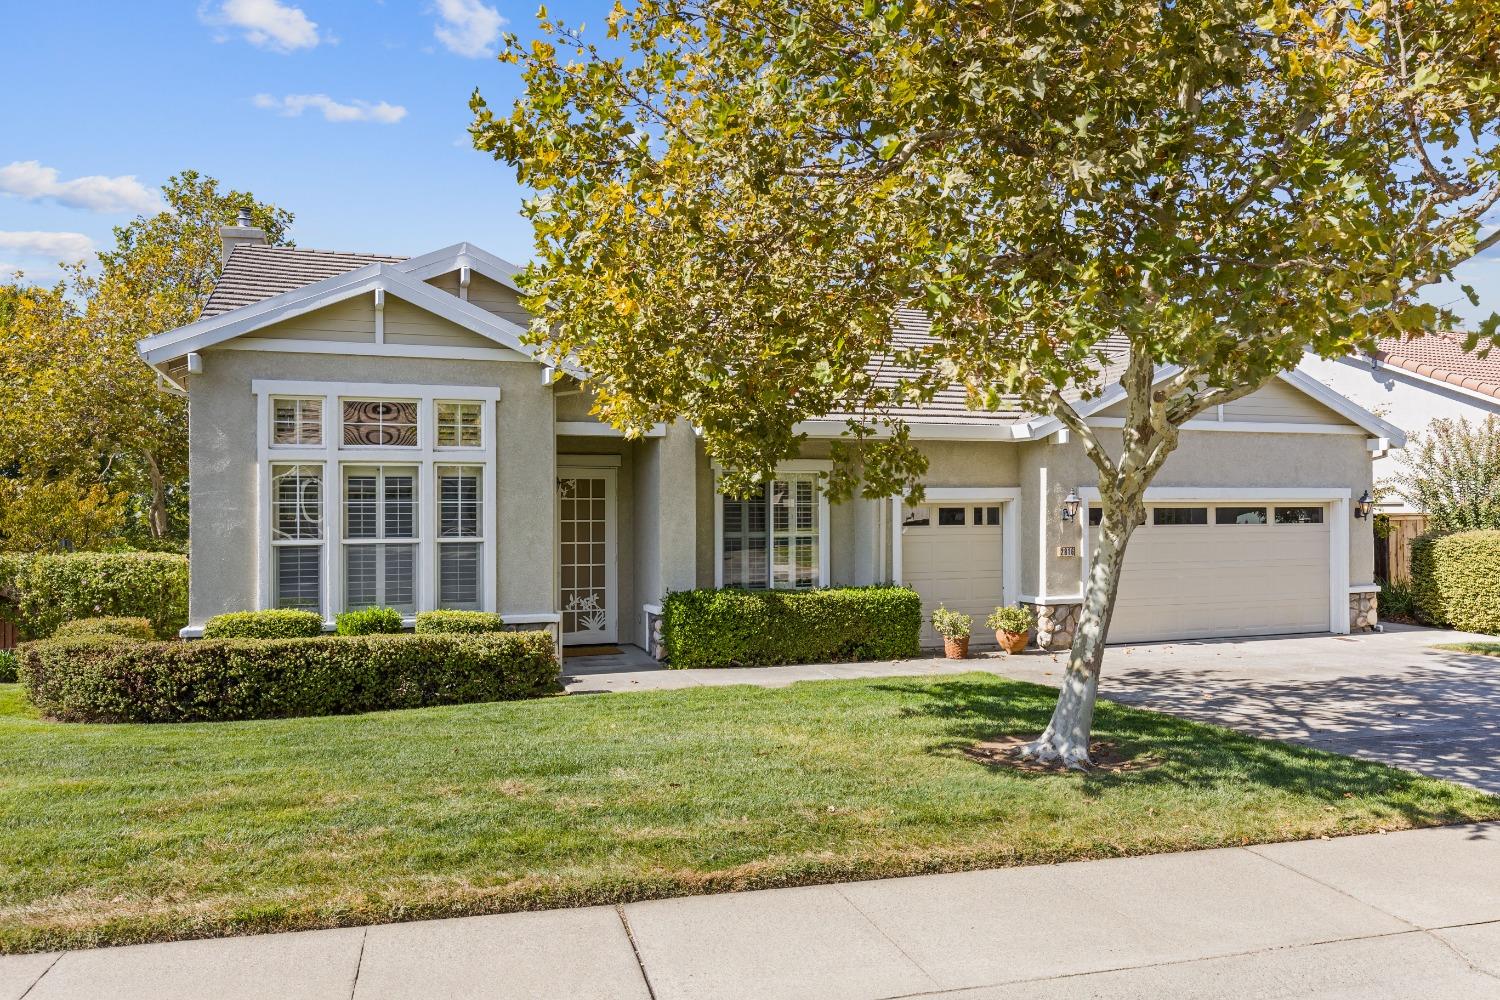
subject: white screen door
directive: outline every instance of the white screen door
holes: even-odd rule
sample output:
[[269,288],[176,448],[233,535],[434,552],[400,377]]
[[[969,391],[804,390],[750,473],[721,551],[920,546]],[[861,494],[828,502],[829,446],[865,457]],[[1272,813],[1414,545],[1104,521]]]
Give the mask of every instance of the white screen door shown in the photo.
[[568,644],[609,643],[617,642],[616,573],[616,469],[606,468],[559,467],[558,473],[560,598],[563,643]]

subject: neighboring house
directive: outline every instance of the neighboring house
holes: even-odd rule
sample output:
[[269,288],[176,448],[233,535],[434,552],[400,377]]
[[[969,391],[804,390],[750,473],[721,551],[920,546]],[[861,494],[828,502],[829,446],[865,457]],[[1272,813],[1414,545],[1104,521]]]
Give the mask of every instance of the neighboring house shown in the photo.
[[[1022,602],[1039,610],[1043,646],[1066,646],[1079,605],[1098,493],[1094,467],[1055,419],[1011,410],[971,412],[957,390],[905,415],[929,462],[924,503],[858,499],[832,505],[817,487],[842,420],[812,421],[804,448],[756,498],[720,498],[713,469],[692,427],[674,424],[629,441],[593,417],[586,373],[546,371],[521,342],[525,322],[510,264],[466,243],[410,259],[265,246],[257,229],[226,227],[224,275],[197,323],[143,340],[141,356],[189,396],[192,585],[189,636],[220,612],[280,606],[311,607],[329,618],[346,608],[387,604],[411,613],[434,607],[493,609],[515,624],[546,624],[566,643],[633,643],[655,650],[660,601],[669,590],[716,586],[796,588],[895,581],[916,587],[928,612],[939,602],[979,617],[998,604]],[[1191,422],[1148,495],[1151,515],[1133,539],[1111,637],[1117,641],[1350,630],[1373,625],[1372,539],[1356,502],[1371,484],[1371,455],[1401,444],[1402,432],[1306,375],[1294,371],[1255,394]],[[1120,427],[1122,392],[1117,386],[1080,408],[1098,427]],[[900,314],[895,339],[918,343],[927,336],[921,313]],[[1071,518],[1064,500],[1075,490],[1083,505]]]
[[[1301,369],[1348,398],[1412,434],[1423,433],[1434,419],[1464,418],[1475,424],[1500,413],[1500,350],[1483,359],[1464,349],[1461,341],[1448,335],[1433,334],[1413,340],[1382,339],[1376,353],[1329,361],[1310,355],[1304,358]],[[1401,470],[1397,455],[1387,455],[1375,460],[1374,473],[1377,484],[1391,479]],[[1397,496],[1383,496],[1381,509],[1394,513],[1416,513]]]

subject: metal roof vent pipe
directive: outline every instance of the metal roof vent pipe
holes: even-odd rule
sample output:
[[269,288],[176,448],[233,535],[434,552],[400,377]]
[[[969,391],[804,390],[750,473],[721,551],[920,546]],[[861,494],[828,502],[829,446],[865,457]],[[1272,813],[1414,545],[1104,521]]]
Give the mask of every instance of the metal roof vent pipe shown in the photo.
[[232,226],[224,226],[220,227],[221,243],[221,272],[237,247],[245,245],[265,244],[267,240],[265,231],[253,225],[250,211],[248,207],[239,208],[236,224]]

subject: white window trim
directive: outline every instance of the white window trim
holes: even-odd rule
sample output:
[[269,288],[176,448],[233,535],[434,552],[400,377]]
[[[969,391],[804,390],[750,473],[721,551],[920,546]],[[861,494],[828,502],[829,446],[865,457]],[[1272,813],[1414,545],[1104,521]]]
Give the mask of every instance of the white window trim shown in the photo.
[[[924,503],[963,503],[1001,506],[1001,537],[1002,603],[1008,607],[1019,601],[1020,565],[1018,519],[1018,501],[1022,492],[1019,487],[924,487]],[[902,566],[902,509],[904,502],[903,497],[892,497],[891,504],[892,579],[897,586],[903,585]]]
[[[830,504],[821,482],[817,485],[819,566],[817,586],[821,588],[830,586],[831,528],[829,517]],[[723,495],[717,487],[723,471],[716,463],[712,468],[714,479],[714,588],[723,588]],[[808,459],[796,459],[783,462],[777,466],[776,475],[818,473],[825,477],[833,471],[832,460]],[[768,543],[771,533],[767,531]]]
[[[1244,488],[1240,487],[1148,487],[1143,500],[1147,503],[1197,502],[1211,504],[1302,504],[1325,506],[1329,508],[1329,633],[1348,634],[1350,630],[1348,613],[1349,577],[1350,507],[1353,490],[1341,487]],[[1101,500],[1098,487],[1077,487],[1077,494],[1083,502],[1078,519],[1081,532],[1080,551],[1080,593],[1086,593],[1090,558],[1088,507]]]
[[[343,607],[344,543],[342,527],[343,465],[405,465],[418,467],[418,516],[431,520],[419,529],[416,606],[418,612],[437,609],[437,525],[436,466],[441,465],[482,465],[484,498],[481,561],[481,609],[496,613],[498,576],[497,413],[501,394],[498,387],[272,380],[252,380],[251,390],[256,400],[257,480],[256,496],[258,529],[256,579],[257,607],[263,609],[274,607],[271,543],[270,465],[317,464],[324,466],[324,518],[322,599],[324,619],[331,621]],[[417,447],[342,446],[342,399],[410,399],[419,402]],[[323,397],[323,446],[270,446],[270,400],[276,396]],[[435,405],[438,400],[482,403],[482,446],[478,448],[435,448]]]

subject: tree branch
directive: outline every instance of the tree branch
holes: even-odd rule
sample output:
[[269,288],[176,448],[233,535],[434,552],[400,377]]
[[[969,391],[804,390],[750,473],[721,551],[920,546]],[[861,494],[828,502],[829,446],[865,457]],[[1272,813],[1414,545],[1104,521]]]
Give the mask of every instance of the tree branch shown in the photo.
[[1068,401],[1054,388],[1049,395],[1050,405],[1050,413],[1058,419],[1071,431],[1078,435],[1088,456],[1100,471],[1102,480],[1106,477],[1112,478],[1117,475],[1117,467],[1106,451],[1095,431]]

